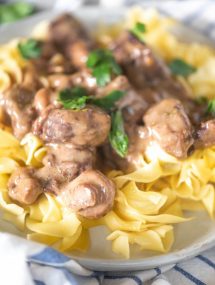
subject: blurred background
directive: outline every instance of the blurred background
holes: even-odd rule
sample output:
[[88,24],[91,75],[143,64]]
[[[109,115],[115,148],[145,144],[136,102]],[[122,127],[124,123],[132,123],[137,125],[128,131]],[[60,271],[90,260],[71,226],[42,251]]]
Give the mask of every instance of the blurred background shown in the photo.
[[[6,23],[18,20],[38,12],[45,10],[55,9],[68,10],[72,10],[83,5],[91,6],[95,5],[109,8],[114,7],[137,5],[151,6],[155,6],[162,10],[170,10],[171,8],[171,13],[177,18],[181,18],[191,11],[196,9],[197,6],[203,15],[202,9],[209,5],[207,4],[210,3],[214,0],[24,0],[20,1],[6,0],[0,0],[0,23]],[[211,11],[211,16],[214,17],[214,13],[215,11]],[[189,10],[187,8],[189,4]],[[177,8],[180,7],[180,9]]]
[[189,26],[201,32],[209,38],[215,40],[215,0],[24,0],[20,1],[4,0],[0,0],[0,25],[9,23],[20,20],[41,12],[53,9],[69,11],[85,6],[105,7],[111,9],[120,9],[120,7],[125,6],[139,5],[149,7],[155,7],[163,14],[174,18],[182,22],[187,26]]

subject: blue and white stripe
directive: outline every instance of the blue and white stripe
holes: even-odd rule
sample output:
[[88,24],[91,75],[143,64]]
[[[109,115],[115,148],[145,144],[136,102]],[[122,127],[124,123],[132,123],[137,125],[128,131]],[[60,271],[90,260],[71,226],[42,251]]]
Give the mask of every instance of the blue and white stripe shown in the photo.
[[183,262],[179,264],[149,270],[133,272],[94,272],[84,269],[74,261],[70,260],[69,258],[53,249],[46,247],[36,254],[28,256],[29,269],[36,285],[71,285],[132,285],[142,285],[146,284],[161,285],[168,285],[172,284],[177,285],[186,285],[190,284],[199,285],[215,285],[215,248],[200,255],[189,261]]

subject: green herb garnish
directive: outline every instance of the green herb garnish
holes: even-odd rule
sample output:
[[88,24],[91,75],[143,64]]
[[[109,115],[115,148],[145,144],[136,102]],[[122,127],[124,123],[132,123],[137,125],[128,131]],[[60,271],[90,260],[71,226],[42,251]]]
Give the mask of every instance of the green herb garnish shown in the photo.
[[76,88],[69,89],[65,89],[59,92],[59,100],[63,105],[65,109],[81,109],[85,107],[87,103],[95,105],[100,107],[108,111],[114,108],[115,103],[123,97],[125,93],[124,91],[116,90],[113,91],[106,96],[101,98],[97,98],[93,96],[87,96],[87,90],[81,87],[74,87]]
[[88,99],[87,93],[86,89],[85,89],[81,87],[74,87],[76,88],[69,89],[65,89],[59,92],[59,101],[64,105],[62,106],[66,109],[81,109],[85,107]]
[[186,77],[195,72],[197,69],[193,66],[180,59],[174,59],[169,63],[169,67],[171,71],[174,75],[180,75]]
[[123,91],[118,90],[114,90],[106,96],[101,98],[92,98],[92,103],[104,109],[109,110],[113,108],[116,102],[122,98],[125,94],[125,92]]
[[215,116],[215,99],[210,100],[208,101],[207,114],[212,114],[210,115]]
[[7,23],[15,21],[23,18],[30,15],[35,11],[35,6],[30,3],[20,1],[17,2],[8,4],[4,4],[0,5],[0,23]]
[[97,82],[98,86],[104,86],[111,81],[111,76],[112,74],[117,75],[121,74],[121,69],[119,65],[116,62],[111,52],[111,51],[104,49],[99,49],[90,53],[87,62],[87,67],[89,67],[92,71],[93,76],[95,77]]
[[33,59],[38,58],[41,54],[42,50],[41,46],[41,42],[38,41],[34,39],[28,39],[27,41],[19,43],[18,45],[18,49],[21,54],[23,58],[28,59]]
[[109,134],[109,140],[111,145],[118,155],[122,157],[125,157],[127,153],[128,149],[128,137],[124,130],[124,127],[122,114],[120,110],[117,111],[112,113],[111,118],[111,130]]
[[139,22],[138,21],[135,25],[130,31],[133,35],[141,41],[144,41],[144,34],[146,31],[146,27],[144,23]]

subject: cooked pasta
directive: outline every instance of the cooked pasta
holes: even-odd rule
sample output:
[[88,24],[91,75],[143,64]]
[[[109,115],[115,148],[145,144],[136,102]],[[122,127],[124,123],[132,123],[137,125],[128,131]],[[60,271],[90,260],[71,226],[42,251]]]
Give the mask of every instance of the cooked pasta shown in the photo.
[[21,83],[23,79],[23,70],[25,66],[25,61],[21,56],[17,48],[18,40],[14,40],[6,44],[2,45],[0,48],[0,92],[2,92],[8,89],[12,84],[17,83]]
[[[90,247],[89,232],[92,227],[99,226],[105,226],[110,230],[107,240],[112,242],[112,251],[129,259],[131,252],[131,246],[136,245],[142,250],[153,250],[161,252],[169,251],[174,241],[174,224],[188,222],[192,218],[187,218],[184,214],[184,210],[191,210],[195,218],[195,211],[205,209],[211,218],[214,218],[215,206],[215,147],[197,150],[187,158],[180,160],[168,154],[156,144],[151,144],[141,156],[142,162],[138,169],[129,173],[113,170],[107,173],[108,177],[113,180],[117,188],[113,209],[105,216],[93,221],[79,216],[65,208],[60,198],[48,193],[42,194],[38,200],[32,205],[21,206],[9,197],[7,187],[8,180],[12,172],[19,166],[42,167],[42,162],[47,150],[42,141],[32,133],[28,133],[20,142],[13,136],[9,129],[4,129],[2,124],[0,128],[0,206],[4,213],[4,219],[13,223],[19,229],[26,232],[26,238],[50,245],[62,251],[79,250],[86,250]],[[215,82],[214,78],[215,52],[211,48],[198,44],[187,44],[179,42],[169,31],[170,27],[175,24],[172,20],[161,18],[155,10],[142,10],[137,8],[129,12],[125,21],[110,27],[101,25],[97,31],[97,39],[104,47],[125,28],[130,28],[137,22],[144,22],[147,26],[147,32],[144,39],[167,61],[178,57],[199,68],[197,72],[191,75],[186,79],[181,79],[187,87],[192,89],[194,96],[204,96],[208,98],[215,98]],[[23,72],[26,62],[17,51],[17,40],[8,44],[0,46],[0,92],[7,90],[12,84],[21,82],[23,78]],[[43,38],[47,25],[43,23],[35,32],[38,38]]]

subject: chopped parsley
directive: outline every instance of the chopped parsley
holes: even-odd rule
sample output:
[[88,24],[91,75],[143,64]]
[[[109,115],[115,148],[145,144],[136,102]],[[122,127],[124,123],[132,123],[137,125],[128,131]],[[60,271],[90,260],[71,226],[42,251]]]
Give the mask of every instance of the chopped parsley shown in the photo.
[[122,72],[120,67],[116,62],[111,52],[111,51],[104,49],[99,49],[90,53],[88,57],[87,63],[87,67],[89,67],[92,71],[93,76],[95,77],[98,85],[99,86],[103,87],[111,81],[111,76],[112,74],[117,75],[121,74],[121,72]]
[[125,94],[125,92],[123,91],[118,90],[114,90],[106,96],[101,98],[92,98],[92,103],[104,109],[109,110],[113,108],[116,102],[122,98]]
[[139,22],[138,21],[135,25],[130,31],[133,35],[141,41],[144,41],[144,34],[146,31],[146,27],[144,23]]
[[124,130],[124,127],[122,114],[120,110],[116,111],[111,114],[111,130],[109,134],[109,140],[112,147],[120,157],[125,157],[128,151],[128,137]]
[[88,96],[87,93],[86,89],[85,89],[81,87],[74,87],[76,88],[66,89],[60,91],[59,96],[59,100],[62,104],[65,109],[81,109],[85,107],[87,103],[95,105],[108,111],[114,108],[117,101],[124,96],[125,92],[123,91],[118,90],[114,90],[104,97],[100,98],[97,98],[93,96]]
[[18,45],[18,49],[21,54],[23,58],[28,59],[33,59],[38,58],[41,54],[42,51],[41,42],[38,41],[34,39],[28,39],[27,41],[21,42]]
[[65,89],[59,92],[59,100],[62,104],[65,109],[81,109],[85,107],[88,99],[87,93],[86,89],[85,89],[81,87],[74,87],[76,88],[69,89]]
[[195,72],[196,72],[197,69],[193,66],[180,59],[176,58],[169,63],[169,67],[171,71],[174,75],[180,75],[186,77]]

